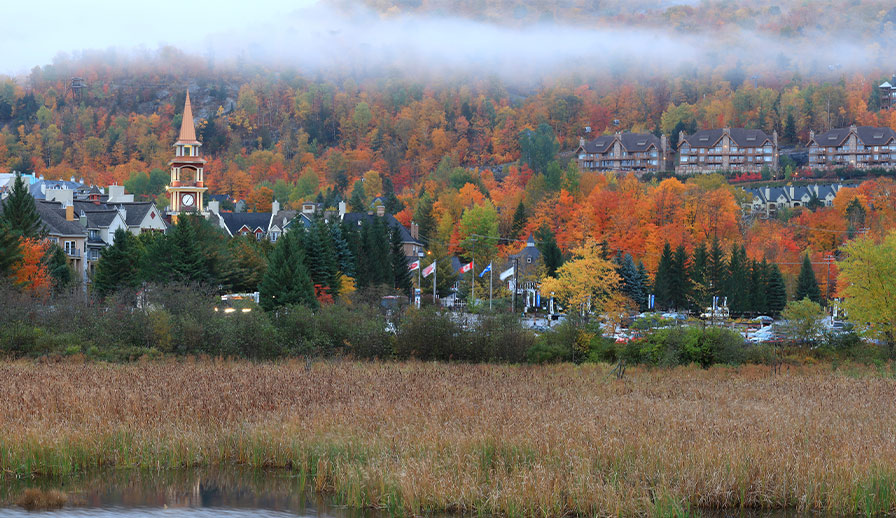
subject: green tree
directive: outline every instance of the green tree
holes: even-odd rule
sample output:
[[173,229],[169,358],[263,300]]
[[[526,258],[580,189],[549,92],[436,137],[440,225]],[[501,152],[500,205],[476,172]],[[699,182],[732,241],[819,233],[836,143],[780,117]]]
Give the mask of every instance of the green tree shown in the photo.
[[18,237],[4,227],[0,226],[0,279],[5,278],[12,274],[13,266],[21,259],[20,242]]
[[887,344],[891,358],[896,354],[896,300],[892,297],[896,291],[896,233],[891,233],[878,245],[870,238],[866,237],[849,242],[843,247],[844,257],[839,264],[845,297],[844,306],[852,321],[859,323],[860,330],[864,335],[881,340]]
[[674,273],[674,261],[672,249],[667,241],[663,248],[654,281],[655,299],[656,307],[665,309],[671,307],[673,303],[673,282],[672,277]]
[[139,268],[142,252],[139,242],[131,233],[124,229],[117,229],[114,235],[113,244],[104,250],[102,255],[96,266],[93,281],[93,289],[100,297],[105,297],[123,288],[135,288],[139,283]]
[[795,296],[795,300],[800,300],[807,298],[816,303],[820,304],[822,300],[816,277],[809,257],[807,253],[803,258],[799,275],[797,281]]
[[766,293],[766,308],[770,316],[776,317],[785,308],[787,301],[787,297],[786,288],[783,276],[777,264],[769,265],[767,286]]
[[259,297],[262,308],[268,311],[284,306],[299,304],[314,308],[318,306],[312,282],[304,263],[304,252],[301,240],[301,231],[287,232],[277,243],[271,254],[269,263],[259,288]]
[[402,242],[400,230],[393,228],[390,233],[390,255],[392,270],[393,284],[394,288],[404,293],[410,298],[412,295],[412,283],[410,271],[409,272],[407,258],[404,253],[404,248]]
[[360,179],[354,183],[349,203],[350,209],[353,212],[366,213],[368,208],[365,199],[365,191],[363,183]]
[[627,253],[623,256],[617,254],[616,263],[616,269],[622,281],[621,286],[621,291],[641,308],[646,308],[647,302],[647,291],[646,280],[638,268],[630,254]]
[[683,245],[679,245],[673,254],[670,272],[669,293],[669,301],[672,307],[676,309],[684,309],[690,306],[688,302],[691,291],[691,286],[689,280],[688,267],[689,257]]
[[313,284],[327,289],[327,292],[334,296],[338,294],[339,286],[339,265],[331,234],[326,222],[320,217],[315,217],[311,227],[304,237],[304,260]]
[[434,217],[432,213],[434,201],[428,193],[423,193],[418,202],[414,215],[414,222],[418,225],[420,238],[425,243],[429,244],[435,233],[437,225]]
[[789,302],[781,313],[781,317],[785,321],[779,326],[785,335],[792,340],[802,343],[814,343],[820,335],[822,330],[822,319],[824,315],[823,310],[819,304],[806,298]]
[[257,291],[267,268],[267,248],[269,241],[259,241],[250,235],[237,235],[228,241],[226,259],[221,279],[235,292],[252,292]]
[[459,223],[459,232],[462,239],[461,245],[468,256],[472,258],[479,267],[483,267],[493,260],[497,253],[497,243],[499,238],[497,210],[491,202],[487,200],[482,204],[464,210]]
[[355,260],[350,245],[346,239],[342,225],[338,223],[332,223],[329,227],[334,250],[339,270],[342,274],[348,277],[355,277]]
[[527,219],[525,207],[522,199],[517,206],[514,213],[511,226],[511,238],[516,239],[520,238],[521,233],[525,227]]
[[545,225],[540,228],[536,231],[534,236],[538,250],[541,254],[545,267],[547,276],[554,276],[556,271],[563,265],[563,257],[554,235],[550,228]]
[[552,127],[545,123],[541,123],[536,130],[526,129],[519,133],[519,142],[521,153],[520,162],[529,166],[535,173],[542,174],[546,172],[548,164],[553,160],[556,155],[559,148],[559,144],[557,140]]
[[0,206],[0,226],[4,227],[14,235],[19,237],[32,238],[40,236],[43,232],[43,226],[34,201],[21,175],[17,174],[12,188],[8,196]]
[[748,270],[749,266],[744,248],[733,245],[731,250],[729,259],[725,291],[729,309],[732,314],[741,315],[746,312],[749,304],[749,274]]

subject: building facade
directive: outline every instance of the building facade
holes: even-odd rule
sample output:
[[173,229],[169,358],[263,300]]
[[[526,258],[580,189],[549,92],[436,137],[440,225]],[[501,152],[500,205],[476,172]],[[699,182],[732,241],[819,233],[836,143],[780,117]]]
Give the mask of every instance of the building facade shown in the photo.
[[770,137],[763,130],[738,128],[725,128],[698,131],[692,135],[679,134],[679,156],[677,173],[711,173],[719,171],[728,171],[756,173],[767,167],[773,170],[778,169],[778,137],[775,131]]
[[889,127],[852,126],[848,128],[839,128],[818,134],[812,131],[808,142],[809,154],[809,167],[813,169],[830,169],[844,167],[860,169],[877,168],[896,169],[896,133]]
[[665,135],[659,138],[651,134],[629,133],[617,133],[610,135],[604,135],[587,142],[581,137],[576,153],[579,169],[587,171],[631,171],[638,172],[661,171],[668,169],[668,147]]
[[170,183],[166,189],[169,193],[170,205],[168,212],[175,222],[178,214],[187,213],[204,213],[204,195],[208,188],[204,186],[204,168],[205,160],[200,157],[200,150],[201,144],[196,137],[189,92],[187,92],[179,136],[173,147],[175,148],[175,157],[169,161],[170,171]]
[[817,184],[798,186],[765,187],[745,189],[749,197],[743,208],[747,212],[751,212],[755,215],[770,217],[775,216],[779,210],[786,208],[807,207],[815,199],[820,206],[831,207],[838,191],[847,185],[836,183],[838,184]]

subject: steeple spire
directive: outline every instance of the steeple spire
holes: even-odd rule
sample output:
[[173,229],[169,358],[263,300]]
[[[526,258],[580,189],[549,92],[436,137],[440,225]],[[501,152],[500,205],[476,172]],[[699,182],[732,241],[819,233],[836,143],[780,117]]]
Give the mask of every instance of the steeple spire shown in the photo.
[[197,143],[191,105],[190,98],[188,89],[186,96],[186,99],[178,141],[182,143]]

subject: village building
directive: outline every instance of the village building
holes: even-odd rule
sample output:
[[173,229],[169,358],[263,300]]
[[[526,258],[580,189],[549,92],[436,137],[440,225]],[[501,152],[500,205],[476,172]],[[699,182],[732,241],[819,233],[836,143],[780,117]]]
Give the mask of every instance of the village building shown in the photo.
[[646,133],[617,133],[610,135],[604,135],[590,141],[580,138],[579,145],[576,151],[579,169],[586,171],[632,171],[637,172],[662,171],[668,169],[668,147],[665,135],[659,138],[652,134]]
[[828,169],[846,167],[858,169],[879,168],[891,169],[896,167],[896,132],[889,127],[851,126],[847,128],[839,128],[818,134],[811,132],[808,144],[809,152],[809,166],[813,169]]
[[772,217],[776,215],[781,209],[811,206],[812,199],[817,200],[818,206],[831,207],[838,191],[847,185],[837,183],[835,184],[818,184],[799,186],[765,187],[744,189],[750,196],[744,206],[745,212]]
[[677,169],[677,173],[712,173],[720,171],[747,172],[754,173],[759,172],[765,167],[774,170],[778,168],[778,137],[775,131],[770,137],[763,130],[739,128],[724,128],[698,131],[692,135],[679,134],[679,159]]

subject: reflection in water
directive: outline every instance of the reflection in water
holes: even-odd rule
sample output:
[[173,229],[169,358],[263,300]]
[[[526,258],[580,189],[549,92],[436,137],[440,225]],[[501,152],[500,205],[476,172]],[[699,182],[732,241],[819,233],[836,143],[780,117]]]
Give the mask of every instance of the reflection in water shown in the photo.
[[[265,472],[237,469],[222,470],[183,470],[152,473],[141,471],[112,471],[66,480],[16,481],[0,481],[0,518],[42,515],[57,517],[107,517],[116,516],[139,517],[206,517],[217,516],[240,517],[247,516],[270,517],[293,516],[341,518],[376,518],[374,512],[343,509],[329,505],[325,499],[310,497],[303,479],[284,472]],[[62,490],[68,494],[68,504],[61,510],[42,513],[27,512],[15,506],[15,501],[27,487]]]

